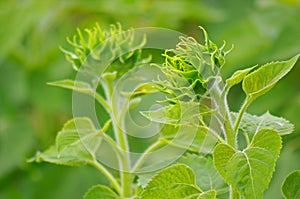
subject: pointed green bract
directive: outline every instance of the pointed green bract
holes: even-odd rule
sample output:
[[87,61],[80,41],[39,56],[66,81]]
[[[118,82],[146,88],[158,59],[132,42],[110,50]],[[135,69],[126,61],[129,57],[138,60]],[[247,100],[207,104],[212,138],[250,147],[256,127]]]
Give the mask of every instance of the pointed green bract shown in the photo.
[[57,134],[55,145],[51,147],[43,153],[38,152],[34,160],[39,162],[44,161],[59,164],[73,166],[87,163],[94,160],[95,154],[102,141],[101,135],[102,131],[96,129],[89,118],[76,118],[71,120],[66,123],[61,131]]
[[282,78],[291,70],[297,61],[299,57],[299,54],[286,61],[268,63],[268,64],[264,65],[258,69],[251,73],[247,75],[243,81],[243,89],[247,96],[252,99],[252,100],[261,95],[262,95],[267,92]]
[[108,63],[113,61],[117,58],[120,63],[122,63],[122,67],[118,67],[118,65],[114,65],[109,71],[117,71],[121,72],[117,75],[122,75],[130,68],[134,66],[136,62],[140,59],[141,50],[140,49],[144,46],[146,41],[144,35],[138,37],[132,30],[124,31],[120,24],[115,25],[111,25],[109,30],[102,30],[97,23],[92,29],[86,29],[83,31],[77,28],[77,35],[74,35],[73,38],[67,38],[68,43],[73,47],[73,51],[69,51],[65,49],[61,48],[61,49],[65,54],[66,58],[73,66],[74,70],[78,71],[83,65],[87,63],[88,58],[92,58],[99,63]]
[[161,81],[160,79],[156,83],[167,93],[171,94],[174,100],[186,101],[190,100],[197,101],[207,94],[208,89],[207,84],[209,80],[214,78],[218,75],[219,71],[224,65],[226,55],[230,52],[224,50],[225,42],[224,42],[223,46],[219,47],[209,39],[206,31],[201,26],[200,28],[204,34],[204,44],[200,44],[193,37],[180,37],[180,42],[177,44],[175,49],[167,50],[164,55],[165,57],[165,63],[158,66],[164,74],[167,81]]
[[217,191],[218,194],[222,194],[228,191],[228,187],[218,172],[214,167],[212,158],[209,155],[205,157],[194,154],[188,154],[186,155],[181,157],[177,162],[182,163],[190,167],[191,167],[195,174],[196,180],[197,185],[202,189],[200,190],[207,191],[213,189]]
[[281,147],[281,138],[277,132],[269,129],[262,129],[254,136],[252,141],[250,145],[244,150],[233,153],[233,150],[230,146],[223,144],[217,146],[214,151],[214,162],[216,167],[227,183],[232,186],[236,190],[246,199],[258,199],[262,198],[263,191],[267,188],[272,176],[275,166],[276,161],[279,155]]
[[193,171],[188,167],[182,164],[177,164],[164,169],[156,174],[150,181],[141,193],[140,199],[145,199],[162,198],[167,199],[180,199],[184,198],[195,199],[197,198],[202,199],[211,199],[215,198],[215,191],[212,191],[206,194],[202,193],[202,191],[197,186],[195,182],[195,177]]
[[[292,133],[294,129],[294,125],[287,120],[283,118],[274,116],[272,115],[268,112],[266,112],[266,113],[260,116],[252,115],[248,113],[244,113],[244,114],[241,120],[239,127],[240,130],[252,135],[253,135],[260,130],[265,128],[272,129],[276,131],[281,135],[284,135]],[[237,113],[231,113],[232,119],[235,120],[237,116]]]
[[286,199],[299,199],[300,197],[300,170],[295,170],[297,171],[294,171],[287,176],[282,185],[282,192],[285,198]]
[[84,196],[84,199],[120,199],[120,197],[108,187],[103,185],[95,185],[88,190]]

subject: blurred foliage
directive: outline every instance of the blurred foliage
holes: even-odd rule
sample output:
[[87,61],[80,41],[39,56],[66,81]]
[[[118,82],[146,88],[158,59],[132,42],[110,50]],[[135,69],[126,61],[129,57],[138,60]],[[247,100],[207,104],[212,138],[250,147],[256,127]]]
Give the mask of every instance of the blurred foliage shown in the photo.
[[[88,187],[102,180],[102,176],[95,173],[94,169],[87,167],[76,168],[60,167],[46,164],[38,165],[26,163],[26,159],[31,156],[39,149],[44,149],[52,143],[56,133],[67,119],[72,117],[71,91],[47,86],[46,82],[73,77],[75,75],[58,47],[66,45],[65,38],[74,34],[77,27],[83,28],[88,27],[97,22],[104,27],[112,23],[120,22],[125,28],[147,27],[151,26],[169,28],[202,39],[204,35],[198,35],[198,25],[205,27],[212,39],[220,44],[226,39],[228,45],[235,45],[234,49],[230,55],[224,69],[228,75],[238,68],[242,68],[270,61],[287,59],[300,52],[300,0],[248,0],[240,1],[228,0],[224,1],[212,0],[164,0],[160,1],[156,0],[76,0],[72,1],[64,0],[11,0],[7,1],[1,0],[0,5],[0,159],[0,199],[71,198],[81,198]],[[300,82],[298,76],[300,72],[300,62],[290,74],[269,93],[255,102],[254,108],[250,108],[250,112],[258,114],[265,112],[266,103],[273,115],[281,115],[295,124],[295,133],[284,138],[284,148],[269,190],[265,194],[265,198],[281,198],[280,186],[284,176],[294,169],[299,169],[300,161],[300,126],[298,121],[300,110]],[[236,109],[242,104],[241,87],[237,87],[233,90],[234,96],[230,100],[230,105]]]

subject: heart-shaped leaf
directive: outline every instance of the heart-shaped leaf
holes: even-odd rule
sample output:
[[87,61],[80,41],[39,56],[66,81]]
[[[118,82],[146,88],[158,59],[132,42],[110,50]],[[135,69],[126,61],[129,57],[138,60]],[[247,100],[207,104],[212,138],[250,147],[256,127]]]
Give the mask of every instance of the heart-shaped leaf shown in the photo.
[[282,185],[282,192],[285,198],[286,199],[299,199],[300,197],[300,170],[295,170],[297,171],[294,171],[287,176]]
[[246,199],[258,199],[262,198],[263,191],[267,188],[270,181],[275,168],[275,164],[280,152],[281,146],[281,137],[277,132],[270,129],[262,129],[254,135],[252,142],[245,150],[241,151],[234,151],[229,145],[223,144],[219,144],[215,149],[213,153],[215,166],[219,172],[228,184],[232,186],[241,195]]
[[59,164],[73,166],[87,163],[89,161],[93,161],[96,152],[101,143],[102,139],[101,133],[103,133],[102,130],[97,130],[92,123],[90,119],[86,118],[76,118],[69,121],[65,124],[63,128],[58,134],[56,138],[56,143],[43,153],[39,152],[37,154],[34,158],[34,160],[39,162],[44,161]]
[[218,172],[214,167],[212,158],[210,156],[206,156],[206,157],[188,153],[187,155],[181,157],[177,162],[182,163],[192,168],[195,174],[196,180],[197,185],[204,191],[210,190],[212,189],[216,190],[218,194],[222,194],[228,191],[228,187]]
[[216,196],[216,191],[212,190],[206,192],[202,192],[195,182],[195,177],[193,171],[188,167],[182,164],[177,164],[162,170],[155,175],[150,181],[141,193],[140,199],[145,199],[162,198],[167,199],[214,199]]

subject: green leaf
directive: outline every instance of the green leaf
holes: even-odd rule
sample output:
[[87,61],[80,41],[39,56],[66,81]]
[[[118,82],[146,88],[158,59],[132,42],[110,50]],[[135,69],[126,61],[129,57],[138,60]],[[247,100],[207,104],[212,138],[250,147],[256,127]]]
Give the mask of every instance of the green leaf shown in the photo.
[[239,83],[244,79],[247,74],[255,68],[258,66],[252,66],[254,67],[244,69],[242,70],[237,70],[231,77],[226,80],[226,86],[230,88],[231,87]]
[[[96,90],[91,87],[91,85],[85,82],[80,81],[68,80],[63,80],[59,81],[48,83],[50,85],[56,86],[69,89],[82,93],[88,94],[96,98],[98,102],[108,110],[110,109],[110,108],[105,99],[101,95],[96,92]],[[113,76],[113,73],[106,73],[106,78],[107,82],[110,80],[109,77]]]
[[[268,112],[266,112],[266,113],[260,116],[252,115],[248,113],[244,113],[239,126],[239,130],[240,130],[253,135],[260,130],[266,128],[276,130],[280,135],[284,135],[292,133],[294,129],[294,125],[287,120],[283,118],[277,117],[272,115]],[[235,120],[237,116],[238,113],[231,113],[233,120]]]
[[84,199],[115,199],[119,199],[120,197],[108,187],[103,185],[95,185],[88,190],[84,196]]
[[217,191],[218,194],[222,194],[228,191],[228,187],[218,172],[214,167],[212,158],[209,156],[206,157],[188,153],[187,155],[181,157],[177,162],[182,163],[190,167],[191,167],[195,174],[196,178],[196,182],[199,187],[203,190],[205,191],[213,189]]
[[73,166],[84,164],[94,160],[94,157],[97,150],[101,143],[102,139],[101,135],[102,131],[96,129],[89,118],[76,118],[67,122],[57,136],[55,145],[50,147],[49,149],[43,152],[38,152],[34,158],[30,161],[34,160],[38,162],[44,161],[52,163]]
[[140,97],[144,95],[145,95],[157,92],[158,90],[156,89],[156,85],[155,85],[151,83],[143,83],[141,84],[134,89],[134,91],[130,92],[122,92],[123,95],[131,99],[136,99],[134,98]]
[[[173,124],[179,121],[179,118],[180,110],[176,111],[174,111],[175,107],[175,105],[170,105],[151,111],[142,111],[141,114],[145,117],[151,121],[159,123],[169,124]],[[173,114],[168,114],[171,110]],[[170,117],[167,116],[170,115]]]
[[90,85],[88,83],[79,81],[69,80],[60,80],[62,81],[58,81],[47,83],[50,85],[56,86],[73,90],[78,92],[91,94],[95,92],[94,91]]
[[294,171],[287,176],[282,185],[282,192],[285,198],[286,199],[299,199],[300,197],[300,170],[295,170],[297,171]]
[[259,96],[264,94],[270,90],[274,85],[290,71],[298,60],[300,53],[292,58],[286,61],[268,63],[268,64],[264,65],[258,69],[251,73],[247,75],[243,81],[243,89],[247,96],[251,98],[252,100]]
[[232,147],[226,144],[220,144],[216,146],[213,152],[213,158],[214,164],[216,168],[223,178],[226,179],[226,175],[228,171],[227,165],[230,160],[232,157],[236,152]]
[[213,153],[214,159],[214,163],[217,169],[227,183],[234,187],[245,199],[254,199],[262,198],[263,191],[267,188],[270,181],[275,168],[275,164],[280,152],[281,146],[281,138],[279,134],[275,131],[268,129],[262,129],[254,136],[252,142],[245,150],[241,151],[234,151],[229,145],[223,144],[218,145],[215,149]]
[[209,190],[209,191],[198,194],[196,194],[192,196],[188,197],[184,197],[183,199],[215,199],[216,197],[216,191],[214,190]]
[[194,152],[200,152],[210,153],[217,141],[216,138],[207,133],[207,128],[202,120],[202,115],[211,114],[212,110],[204,105],[202,106],[198,103],[192,101],[186,102],[181,101],[176,104],[163,107],[153,111],[145,111],[141,114],[150,120],[155,122],[160,123],[160,135],[164,138],[169,142],[182,148],[182,147]]
[[211,199],[215,198],[216,192],[212,190],[211,192],[204,193],[199,189],[195,183],[195,179],[193,171],[188,167],[182,164],[177,164],[162,170],[155,175],[147,185],[141,194],[141,199],[151,199],[155,198],[174,199],[184,199],[182,198],[190,199],[194,198],[205,199]]
[[[186,102],[182,102],[182,101],[172,105],[165,106],[155,110],[149,111],[142,111],[141,114],[145,117],[151,121],[159,123],[167,124],[188,125],[198,125],[199,121],[199,118],[201,121],[201,116],[203,115],[207,115],[211,114],[214,110],[211,110],[210,108],[203,104],[197,103],[192,101]],[[194,123],[191,121],[195,121]]]

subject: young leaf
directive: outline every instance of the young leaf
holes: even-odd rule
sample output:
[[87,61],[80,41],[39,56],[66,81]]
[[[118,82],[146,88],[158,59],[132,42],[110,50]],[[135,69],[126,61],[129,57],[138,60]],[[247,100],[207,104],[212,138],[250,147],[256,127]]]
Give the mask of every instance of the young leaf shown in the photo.
[[209,156],[206,157],[188,153],[186,156],[182,156],[177,162],[182,163],[192,168],[195,174],[196,180],[197,185],[203,190],[205,191],[213,189],[217,191],[218,195],[228,191],[228,187],[218,172],[214,167],[212,158]]
[[243,81],[243,89],[247,96],[251,98],[252,100],[261,95],[262,95],[267,92],[282,78],[291,70],[297,61],[299,57],[299,54],[286,61],[276,62],[269,63],[263,66],[251,73],[247,75]]
[[214,163],[217,169],[228,184],[232,185],[234,189],[246,199],[257,199],[262,198],[263,191],[267,188],[272,176],[274,170],[275,164],[280,152],[281,146],[281,138],[279,134],[275,131],[268,129],[262,129],[254,136],[252,141],[250,145],[244,150],[235,152],[229,145],[223,144],[218,145],[215,149],[213,154],[214,158]]
[[202,151],[206,153],[211,152],[212,148],[216,144],[217,140],[216,138],[207,133],[207,127],[201,125],[202,115],[211,114],[212,111],[207,108],[206,109],[198,103],[192,101],[186,102],[180,101],[182,102],[172,105],[166,106],[156,110],[152,111],[145,111],[141,113],[150,120],[155,122],[160,123],[160,135],[167,140],[178,146],[186,148],[191,151],[196,152]]
[[69,89],[82,93],[88,94],[95,97],[98,101],[100,103],[108,110],[110,109],[107,103],[104,98],[95,91],[91,86],[91,85],[85,82],[80,81],[68,80],[62,80],[60,81],[59,81],[48,83],[50,85],[56,86]]
[[67,122],[57,136],[55,145],[51,147],[43,153],[38,152],[34,159],[38,162],[44,161],[59,164],[73,166],[83,164],[93,160],[96,152],[102,140],[100,134],[102,131],[96,129],[89,118],[76,118]]
[[300,170],[295,170],[297,171],[294,171],[287,176],[282,185],[282,192],[285,198],[286,199],[299,199],[300,197]]
[[[151,121],[155,121],[154,122],[166,124],[166,123],[171,124],[176,124],[181,125],[185,124],[194,125],[198,125],[199,121],[200,120],[202,115],[208,115],[212,114],[214,110],[211,110],[210,108],[203,104],[198,103],[191,101],[187,102],[180,102],[176,104],[172,105],[168,105],[158,109],[150,111],[145,111],[141,112],[142,115]],[[194,122],[191,121],[196,121]]]
[[108,187],[103,185],[95,185],[88,190],[84,196],[84,199],[115,199],[119,199],[120,197]]
[[122,92],[123,95],[131,99],[136,99],[134,98],[140,97],[144,95],[145,95],[157,92],[158,90],[156,89],[156,85],[155,85],[151,83],[143,83],[141,84],[135,88],[132,92]]
[[193,171],[188,167],[182,164],[177,164],[164,169],[156,174],[147,185],[141,193],[140,199],[145,199],[162,198],[167,199],[194,199],[198,198],[199,199],[214,199],[216,194],[214,190],[207,193],[202,193],[195,183],[195,179]]
[[[180,110],[176,111],[173,110],[176,108],[175,105],[170,105],[151,111],[145,111],[141,112],[142,115],[151,121],[159,123],[170,124],[174,124],[178,122],[180,117],[179,114],[180,114]],[[170,114],[168,113],[171,112],[176,114]],[[170,115],[170,117],[167,116]]]
[[226,87],[230,88],[231,87],[241,82],[247,74],[255,68],[258,66],[252,66],[254,67],[243,69],[244,70],[239,70],[234,73],[231,77],[226,80]]
[[[272,115],[268,112],[266,112],[266,113],[260,116],[252,115],[248,113],[244,113],[244,114],[241,120],[239,127],[240,130],[253,135],[260,130],[266,128],[276,130],[280,135],[284,135],[292,133],[294,129],[294,125],[292,124],[287,120],[283,118],[277,117]],[[232,119],[235,120],[237,116],[237,113],[231,113]]]
[[48,83],[50,85],[56,86],[73,90],[78,92],[92,94],[90,93],[94,93],[94,91],[90,85],[88,83],[79,81],[69,80],[59,80],[61,81],[57,81]]

